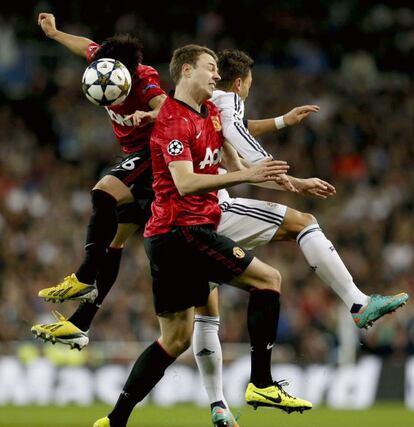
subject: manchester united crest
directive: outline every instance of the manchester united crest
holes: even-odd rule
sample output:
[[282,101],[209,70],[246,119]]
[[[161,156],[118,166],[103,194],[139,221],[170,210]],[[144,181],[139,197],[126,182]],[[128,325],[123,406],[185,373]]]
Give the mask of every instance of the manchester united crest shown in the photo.
[[214,127],[217,132],[220,131],[221,131],[222,128],[220,120],[218,116],[211,116],[211,119]]
[[245,252],[239,247],[234,247],[233,250],[233,255],[237,258],[241,259],[245,257]]

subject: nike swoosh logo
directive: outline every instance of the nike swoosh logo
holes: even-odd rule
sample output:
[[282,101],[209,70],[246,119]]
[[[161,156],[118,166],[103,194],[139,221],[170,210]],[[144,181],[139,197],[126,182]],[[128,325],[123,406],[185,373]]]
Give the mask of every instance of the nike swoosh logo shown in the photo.
[[268,345],[267,343],[266,349],[269,350],[273,348],[274,344],[269,343]]
[[266,399],[271,401],[272,402],[277,403],[281,403],[281,398],[279,395],[277,398],[273,398],[264,394],[254,391],[254,393]]
[[202,130],[200,130],[200,132],[196,135],[196,139],[197,139],[201,136],[202,132]]

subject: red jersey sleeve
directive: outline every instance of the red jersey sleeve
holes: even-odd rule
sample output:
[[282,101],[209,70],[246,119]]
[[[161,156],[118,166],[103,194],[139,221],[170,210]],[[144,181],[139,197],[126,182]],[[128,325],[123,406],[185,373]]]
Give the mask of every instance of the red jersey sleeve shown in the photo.
[[192,156],[190,148],[190,145],[192,138],[191,126],[186,118],[171,118],[166,120],[165,125],[166,133],[162,138],[158,138],[157,142],[159,146],[166,164],[168,164],[173,161],[182,161],[180,160],[192,161]]
[[160,86],[160,78],[158,72],[153,68],[149,66],[139,65],[138,68],[138,75],[139,79],[138,86],[136,90],[140,97],[148,104],[151,99],[159,95],[165,94],[164,90]]
[[93,62],[95,53],[100,47],[100,45],[94,42],[92,42],[87,46],[86,53],[86,59],[88,63],[88,64],[92,62]]

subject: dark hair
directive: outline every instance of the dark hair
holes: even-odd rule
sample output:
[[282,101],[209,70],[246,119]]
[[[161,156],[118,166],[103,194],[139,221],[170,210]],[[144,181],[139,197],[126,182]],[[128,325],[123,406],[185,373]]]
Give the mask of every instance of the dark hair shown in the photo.
[[138,64],[142,62],[143,56],[141,42],[136,38],[128,34],[119,34],[104,40],[101,45],[94,55],[93,60],[96,60],[102,58],[112,58],[117,60],[124,64],[130,72],[132,76]]
[[195,67],[199,57],[204,53],[211,55],[217,62],[217,56],[215,52],[204,46],[197,45],[193,44],[189,44],[175,50],[169,65],[170,75],[175,85],[178,83],[181,77],[181,72],[183,64],[189,64]]
[[247,77],[254,64],[254,60],[244,52],[236,49],[226,49],[218,52],[218,69],[221,79],[217,84],[217,87],[221,89],[229,89],[235,80],[235,79],[239,78],[243,79]]

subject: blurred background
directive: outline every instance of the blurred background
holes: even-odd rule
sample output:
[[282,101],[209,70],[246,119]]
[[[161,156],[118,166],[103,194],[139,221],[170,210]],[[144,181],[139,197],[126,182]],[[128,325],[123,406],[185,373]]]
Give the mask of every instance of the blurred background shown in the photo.
[[[310,2],[286,1],[224,1],[188,2],[101,2],[99,9],[90,2],[27,2],[1,4],[0,15],[0,361],[14,355],[22,367],[43,355],[57,366],[69,364],[94,368],[108,364],[127,364],[136,357],[140,344],[158,338],[158,327],[153,308],[148,264],[140,235],[131,238],[125,250],[118,281],[97,316],[90,333],[91,346],[80,353],[34,342],[30,330],[32,324],[51,321],[50,312],[55,307],[37,298],[38,290],[56,283],[75,270],[82,257],[87,224],[91,209],[89,192],[106,166],[114,163],[120,154],[105,110],[90,104],[82,94],[80,81],[86,63],[55,42],[48,39],[37,25],[38,12],[54,12],[59,29],[99,41],[116,33],[129,32],[140,37],[144,44],[144,63],[155,66],[161,74],[164,89],[171,89],[167,65],[174,48],[194,41],[214,49],[233,47],[247,51],[255,60],[253,87],[247,102],[247,119],[274,117],[302,104],[319,104],[321,110],[298,126],[284,129],[261,140],[269,152],[291,164],[290,174],[300,177],[321,177],[336,186],[337,196],[328,200],[311,199],[245,186],[236,187],[231,194],[279,202],[314,215],[341,256],[359,286],[366,294],[405,291],[414,295],[414,143],[414,91],[413,68],[414,40],[414,9],[411,1],[376,2],[351,0]],[[256,250],[257,256],[282,271],[283,299],[275,363],[301,367],[324,366],[339,370],[344,363],[357,368],[360,360],[380,362],[381,368],[376,378],[387,387],[375,387],[374,397],[403,401],[414,409],[414,372],[410,364],[414,351],[414,310],[411,302],[397,313],[381,320],[368,332],[357,332],[342,302],[311,271],[295,243],[277,243]],[[225,286],[221,291],[221,336],[227,365],[247,354],[246,295]],[[57,309],[68,316],[75,306],[67,303]],[[192,365],[190,354],[182,360]],[[3,402],[13,402],[14,397],[3,398]]]

